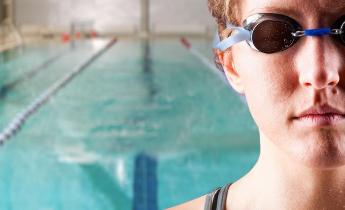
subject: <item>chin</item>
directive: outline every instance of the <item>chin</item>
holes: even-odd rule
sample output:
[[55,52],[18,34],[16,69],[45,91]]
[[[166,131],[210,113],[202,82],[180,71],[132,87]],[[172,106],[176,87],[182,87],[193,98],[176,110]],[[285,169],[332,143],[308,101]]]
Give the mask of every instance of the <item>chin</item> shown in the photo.
[[319,130],[318,132],[308,136],[306,139],[300,139],[298,149],[294,151],[295,153],[294,157],[298,157],[299,160],[296,160],[308,167],[318,169],[333,169],[345,166],[345,138],[344,134],[338,135],[331,130],[325,129],[323,130]]
[[315,156],[313,157],[306,157],[301,161],[303,164],[305,166],[312,169],[327,170],[338,169],[336,168],[344,167],[345,165],[345,157],[325,157],[321,156],[315,157]]

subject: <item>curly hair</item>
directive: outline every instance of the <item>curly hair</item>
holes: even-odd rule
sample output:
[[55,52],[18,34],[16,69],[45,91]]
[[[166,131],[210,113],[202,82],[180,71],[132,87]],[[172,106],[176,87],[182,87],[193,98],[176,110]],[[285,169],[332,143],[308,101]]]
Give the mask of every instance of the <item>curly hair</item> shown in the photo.
[[218,25],[218,30],[220,34],[219,34],[222,39],[225,36],[221,33],[226,29],[226,22],[232,23],[232,24],[236,25],[240,25],[240,19],[241,15],[240,10],[240,6],[241,1],[239,0],[208,0],[208,7],[210,12],[215,19]]
[[[227,38],[231,33],[231,31],[227,29],[226,28],[226,24],[227,22],[231,23],[235,25],[240,25],[241,14],[240,10],[241,4],[241,0],[208,0],[208,8],[210,12],[215,19],[217,23],[218,27],[218,33],[220,40]],[[222,66],[218,59],[218,57],[216,53],[214,53],[214,60],[217,67],[222,71],[223,71]]]

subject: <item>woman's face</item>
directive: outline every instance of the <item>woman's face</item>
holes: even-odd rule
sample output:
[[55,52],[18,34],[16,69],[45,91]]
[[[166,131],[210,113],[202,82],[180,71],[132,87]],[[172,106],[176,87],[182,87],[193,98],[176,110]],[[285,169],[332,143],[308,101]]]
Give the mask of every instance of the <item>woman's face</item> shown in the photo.
[[[326,109],[329,105],[345,115],[345,46],[328,36],[316,37],[302,37],[297,43],[287,50],[278,53],[270,54],[261,53],[252,49],[244,42],[237,44],[224,54],[224,65],[229,80],[233,87],[246,95],[250,111],[259,128],[261,137],[266,138],[271,141],[282,151],[301,163],[310,167],[321,168],[327,168],[345,165],[345,117],[335,114],[334,110]],[[296,0],[245,0],[242,4],[242,20],[253,14],[261,12],[267,12],[283,14],[293,18],[305,29],[329,27],[340,17],[345,15],[345,2],[341,0],[318,0],[314,1]],[[310,108],[314,108],[314,112],[307,114],[300,114]],[[328,115],[324,113],[333,113]]]

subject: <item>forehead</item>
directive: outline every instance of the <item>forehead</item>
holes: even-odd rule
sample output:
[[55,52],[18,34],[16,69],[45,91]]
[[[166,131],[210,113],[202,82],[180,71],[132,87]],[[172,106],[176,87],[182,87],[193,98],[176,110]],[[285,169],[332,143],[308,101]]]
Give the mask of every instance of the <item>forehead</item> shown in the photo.
[[318,18],[323,18],[327,17],[332,18],[332,16],[339,16],[339,14],[345,15],[345,0],[243,0],[242,5],[242,20],[249,16],[256,13],[262,12],[266,12],[281,13],[287,15],[294,16],[297,18],[303,18],[306,16],[318,16]]

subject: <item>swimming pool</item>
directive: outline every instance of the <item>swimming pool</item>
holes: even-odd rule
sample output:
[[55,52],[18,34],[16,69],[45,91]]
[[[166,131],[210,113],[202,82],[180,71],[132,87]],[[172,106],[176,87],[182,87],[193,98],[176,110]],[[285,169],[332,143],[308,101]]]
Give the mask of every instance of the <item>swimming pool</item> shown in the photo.
[[[57,209],[128,210],[163,209],[201,195],[216,187],[235,180],[245,174],[256,161],[258,154],[258,137],[257,130],[247,109],[240,99],[210,70],[180,44],[178,39],[155,39],[149,43],[138,40],[123,39],[118,42],[63,88],[33,115],[28,120],[17,135],[0,147],[0,209],[53,210]],[[32,77],[27,76],[15,85],[2,92],[0,103],[1,116],[0,127],[2,129],[33,100],[53,83],[62,77],[101,46],[104,41],[80,42],[73,50],[67,45],[48,43],[32,44],[21,50],[3,53],[1,59],[1,84],[5,85],[23,77],[34,68],[54,57],[59,57]],[[193,46],[211,60],[210,42],[202,39],[192,39]]]

